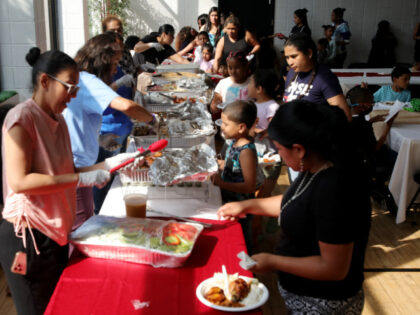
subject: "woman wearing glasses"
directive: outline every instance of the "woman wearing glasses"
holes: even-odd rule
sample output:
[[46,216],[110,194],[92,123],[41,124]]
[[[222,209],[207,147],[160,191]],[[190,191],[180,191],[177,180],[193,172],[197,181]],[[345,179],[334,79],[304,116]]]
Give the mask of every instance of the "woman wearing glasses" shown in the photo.
[[76,187],[103,186],[110,178],[109,172],[101,169],[101,165],[75,169],[73,162],[69,134],[62,113],[69,101],[77,95],[79,75],[75,61],[67,55],[59,51],[51,51],[41,54],[39,48],[32,48],[25,58],[33,68],[32,73],[33,94],[31,98],[11,109],[5,119],[2,131],[3,141],[3,176],[5,203],[2,215],[4,219],[0,224],[0,262],[6,276],[17,310],[19,314],[42,314],[45,309],[61,273],[67,263],[68,251],[68,235],[71,230],[75,216],[76,202]]

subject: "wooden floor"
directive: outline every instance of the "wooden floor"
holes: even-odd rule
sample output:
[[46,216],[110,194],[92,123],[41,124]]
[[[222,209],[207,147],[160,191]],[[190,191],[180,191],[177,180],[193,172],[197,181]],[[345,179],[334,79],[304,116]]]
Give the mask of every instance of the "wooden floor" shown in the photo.
[[[363,315],[384,314],[396,315],[401,314],[420,315],[420,213],[417,219],[418,225],[412,225],[414,216],[409,214],[407,222],[397,225],[395,223],[395,218],[386,211],[383,205],[373,204],[374,209],[372,220],[372,225],[365,263],[365,276],[366,280],[364,285],[365,295],[365,304]],[[270,299],[263,308],[264,315],[285,314],[283,301],[276,288],[276,276],[274,273],[258,277],[270,289]],[[258,242],[257,251],[271,251],[278,236],[275,225],[264,217],[264,222],[267,227]],[[11,297],[6,294],[6,283],[3,272],[0,267],[0,315],[13,315],[17,314]],[[287,188],[288,184],[287,176],[283,172],[275,189],[275,193],[281,193]]]
[[7,285],[3,271],[0,266],[0,314],[5,315],[16,315],[17,313],[12,299],[10,295],[8,295],[7,291]]
[[[372,226],[365,261],[365,269],[370,271],[365,273],[364,291],[365,295],[365,305],[362,315],[394,315],[405,314],[416,315],[420,313],[420,212],[417,217],[417,225],[412,225],[415,221],[413,214],[409,214],[407,221],[399,225],[395,224],[395,218],[387,211],[385,206],[373,203]],[[263,310],[264,315],[285,314],[284,304],[276,286],[276,276],[274,273],[258,277],[269,288],[270,294],[269,302],[264,305]],[[272,250],[278,236],[278,232],[268,233],[264,231],[264,239],[258,242],[258,251],[268,251]],[[274,193],[283,193],[288,186],[287,176],[282,172]]]

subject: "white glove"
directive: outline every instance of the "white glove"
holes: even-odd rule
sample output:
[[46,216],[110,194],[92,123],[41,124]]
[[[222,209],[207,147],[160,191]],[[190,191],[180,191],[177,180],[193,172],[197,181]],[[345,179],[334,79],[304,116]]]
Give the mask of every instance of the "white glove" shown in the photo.
[[128,87],[133,87],[135,83],[134,80],[133,76],[129,74],[127,74],[122,77],[118,79],[114,82],[116,84],[117,88],[119,88],[123,86]]
[[248,270],[254,267],[256,264],[255,260],[254,260],[243,251],[239,253],[238,252],[237,257],[242,260],[239,263],[239,264],[243,269]]
[[135,160],[131,163],[121,168],[119,171],[130,171],[128,172],[139,169],[144,163],[145,161],[143,156],[141,157],[135,158]]
[[246,57],[246,58],[248,61],[249,62],[254,58],[254,54],[252,54],[247,56]]
[[90,187],[95,186],[99,188],[100,188],[104,187],[106,183],[110,180],[110,174],[109,172],[105,170],[100,169],[98,170],[89,171],[87,172],[83,172],[79,173],[79,178],[78,182],[77,187]]
[[106,133],[108,134],[104,134],[100,135],[98,140],[99,142],[100,147],[101,147],[106,150],[111,152],[116,150],[122,146],[121,144],[114,140],[120,137],[119,136],[115,134],[111,133]]
[[163,50],[165,49],[160,43],[154,42],[150,42],[152,43],[148,43],[148,46],[151,48],[155,48],[158,52]]
[[131,158],[136,157],[137,154],[139,154],[135,152],[133,153],[121,153],[112,157],[105,159],[105,167],[108,171],[113,168],[117,166]]

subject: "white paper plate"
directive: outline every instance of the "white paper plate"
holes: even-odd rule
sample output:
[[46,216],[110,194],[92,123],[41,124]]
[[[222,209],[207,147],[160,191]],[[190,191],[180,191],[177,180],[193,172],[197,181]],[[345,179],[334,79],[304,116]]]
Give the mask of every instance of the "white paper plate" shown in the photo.
[[[258,284],[257,289],[262,291],[260,300],[255,304],[242,307],[231,307],[221,306],[214,304],[207,300],[204,296],[205,289],[210,285],[214,278],[208,278],[202,282],[198,285],[196,291],[196,295],[200,302],[207,306],[218,310],[230,312],[239,312],[248,311],[259,307],[266,303],[269,297],[269,292],[265,285],[260,282]],[[238,276],[246,281],[253,279],[248,277],[243,276]]]
[[[279,154],[272,154],[268,155],[264,155],[263,157],[259,157],[258,160],[258,164],[263,167],[266,166],[270,166],[275,164],[279,162],[281,162],[281,158]],[[268,162],[264,162],[264,158],[265,159],[271,160]]]

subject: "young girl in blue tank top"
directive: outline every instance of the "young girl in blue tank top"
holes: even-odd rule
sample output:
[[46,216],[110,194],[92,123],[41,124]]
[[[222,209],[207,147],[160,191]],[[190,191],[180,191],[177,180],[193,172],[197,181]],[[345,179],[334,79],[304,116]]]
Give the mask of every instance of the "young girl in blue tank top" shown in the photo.
[[[228,202],[244,200],[254,198],[256,189],[258,161],[255,145],[249,134],[250,129],[254,127],[256,121],[257,113],[256,105],[252,102],[240,101],[236,101],[229,104],[223,109],[221,130],[224,138],[232,140],[226,152],[224,160],[218,160],[221,171],[212,177],[213,183],[221,188],[222,192],[222,199],[224,203]],[[240,220],[244,234],[248,252],[251,252],[252,229],[252,217],[248,216]]]

